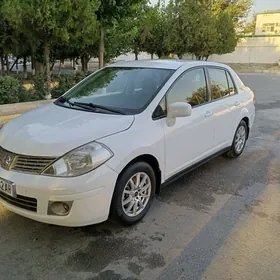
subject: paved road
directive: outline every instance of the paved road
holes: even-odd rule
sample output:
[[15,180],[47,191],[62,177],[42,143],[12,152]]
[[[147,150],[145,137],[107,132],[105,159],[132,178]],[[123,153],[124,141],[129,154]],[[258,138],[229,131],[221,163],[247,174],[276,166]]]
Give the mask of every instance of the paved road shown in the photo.
[[142,279],[146,280],[161,279],[175,280],[180,279],[235,280],[280,279],[280,184],[280,77],[254,74],[250,75],[242,75],[242,79],[256,92],[257,102],[256,123],[253,129],[247,148],[242,156],[234,161],[219,157],[193,172],[162,191],[148,215],[139,225],[129,228],[122,228],[107,222],[101,225],[82,228],[65,228],[41,224],[13,214],[0,206],[0,279],[43,279],[130,280]]

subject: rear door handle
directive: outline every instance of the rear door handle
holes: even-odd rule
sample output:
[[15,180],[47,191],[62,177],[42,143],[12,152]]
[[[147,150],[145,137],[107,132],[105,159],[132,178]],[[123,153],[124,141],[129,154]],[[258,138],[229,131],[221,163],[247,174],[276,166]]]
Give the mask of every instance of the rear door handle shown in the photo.
[[236,101],[234,104],[235,106],[239,106],[241,104],[240,101]]
[[206,111],[204,115],[205,117],[209,117],[213,115],[213,112],[209,111]]

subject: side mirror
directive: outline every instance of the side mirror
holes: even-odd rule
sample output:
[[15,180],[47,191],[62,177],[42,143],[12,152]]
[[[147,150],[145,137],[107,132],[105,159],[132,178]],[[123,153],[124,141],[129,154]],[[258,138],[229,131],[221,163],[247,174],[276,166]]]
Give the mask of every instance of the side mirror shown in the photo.
[[186,117],[190,116],[192,112],[192,107],[189,103],[183,102],[174,102],[176,103],[172,103],[168,109],[167,116],[169,118],[171,118]]

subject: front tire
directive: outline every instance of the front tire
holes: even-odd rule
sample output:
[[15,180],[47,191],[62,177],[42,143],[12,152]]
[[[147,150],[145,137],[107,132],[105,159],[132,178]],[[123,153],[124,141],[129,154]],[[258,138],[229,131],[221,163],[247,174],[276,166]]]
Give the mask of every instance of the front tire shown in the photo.
[[148,164],[144,162],[136,162],[125,169],[123,173],[120,176],[116,184],[111,206],[111,214],[114,220],[124,225],[132,225],[139,222],[146,214],[148,211],[155,195],[156,185],[156,179],[154,171],[152,167]]
[[228,157],[235,158],[240,156],[243,152],[247,141],[248,135],[248,127],[245,121],[243,120],[242,120],[237,128],[234,138],[231,148],[231,150],[226,154]]

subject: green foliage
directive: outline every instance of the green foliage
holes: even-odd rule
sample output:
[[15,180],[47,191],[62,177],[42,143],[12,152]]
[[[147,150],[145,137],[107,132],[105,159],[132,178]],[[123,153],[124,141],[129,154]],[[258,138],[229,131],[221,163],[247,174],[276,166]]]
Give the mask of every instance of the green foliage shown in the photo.
[[5,77],[0,77],[0,105],[4,104],[15,103],[19,102],[20,100],[21,86],[20,82],[16,79],[12,77],[8,76],[3,76]]
[[245,12],[240,12],[241,3],[243,8],[245,8],[244,3],[249,3],[249,1],[232,1],[218,0],[209,2],[208,0],[194,1],[180,0],[170,1],[170,2],[166,9],[167,17],[169,20],[169,30],[168,34],[169,48],[181,58],[186,53],[190,53],[195,55],[197,59],[206,59],[213,54],[222,54],[234,51],[237,43],[235,27],[237,18],[243,16]]
[[35,101],[32,94],[21,85],[19,92],[19,102],[26,102]]
[[103,26],[108,25],[112,25],[112,24],[116,19],[117,21],[122,18],[130,16],[136,12],[135,8],[137,7],[137,4],[144,3],[148,2],[145,0],[102,0],[100,4],[99,8],[96,13],[97,15],[98,20],[100,21]]
[[[45,42],[58,41],[63,42],[68,41],[73,28],[79,29],[82,34],[96,24],[95,15],[94,13],[98,7],[99,2],[95,1],[75,0],[77,1],[65,0],[56,1],[48,0],[3,0],[3,12],[7,20],[17,28],[22,30],[30,39]],[[90,21],[92,23],[87,27],[87,26]]]
[[32,95],[31,99],[34,101],[39,100],[44,100],[48,93],[49,92],[45,82],[45,78],[44,75],[37,75],[34,80],[34,89],[32,91]]
[[246,20],[253,5],[253,0],[216,0],[212,2],[211,8],[214,15],[216,16],[223,12],[224,11],[228,12],[230,17],[233,21],[235,28],[240,32],[243,30]]
[[58,82],[58,86],[52,89],[51,93],[52,97],[53,98],[57,98],[61,96],[62,95],[76,84],[86,77],[89,74],[82,72],[81,72],[74,75],[63,75],[59,76],[56,80]]
[[[20,100],[31,100],[43,99],[50,91],[50,83],[51,79],[50,66],[55,60],[75,59],[80,58],[82,62],[82,70],[86,72],[89,60],[93,57],[104,58],[105,63],[109,63],[113,58],[131,51],[137,54],[143,51],[161,58],[169,58],[169,53],[176,53],[181,59],[185,53],[193,54],[199,59],[206,59],[212,54],[221,54],[233,52],[237,43],[236,32],[243,32],[247,34],[252,32],[254,23],[245,25],[245,21],[252,6],[252,0],[174,0],[166,1],[167,5],[160,0],[155,6],[150,5],[148,0],[61,0],[57,1],[49,0],[0,0],[0,57],[2,61],[9,53],[19,57],[32,56],[36,71],[35,88],[32,93],[23,91],[20,94]],[[59,82],[59,87],[52,90],[52,96],[58,97],[80,80],[77,76],[62,76],[58,78],[51,78]]]
[[207,57],[215,52],[215,48],[217,40],[217,31],[215,27],[215,19],[212,15],[211,11],[209,7],[197,1],[180,1],[178,0],[174,2],[172,0],[169,5],[169,17],[171,20],[170,26],[173,26],[174,32],[169,31],[169,43],[173,51],[181,57],[186,53],[190,53],[195,54],[197,58]]
[[228,12],[225,11],[220,13],[217,17],[216,22],[216,29],[218,33],[217,42],[215,50],[216,55],[217,54],[221,54],[230,53],[234,51],[238,40],[236,35],[234,26],[233,21],[232,21]]
[[254,14],[253,19],[251,22],[245,24],[245,25],[244,29],[242,33],[245,34],[255,34],[256,22],[257,18],[256,14]]
[[99,0],[75,0],[77,1],[65,0],[56,1],[50,0],[2,0],[3,4],[2,11],[5,18],[17,31],[22,33],[28,39],[33,50],[33,54],[39,52],[39,58],[44,56],[46,82],[48,88],[50,83],[50,58],[52,45],[57,44],[66,44],[70,39],[78,47],[84,46],[89,42],[93,35],[91,35],[98,27],[95,13],[99,7]]

